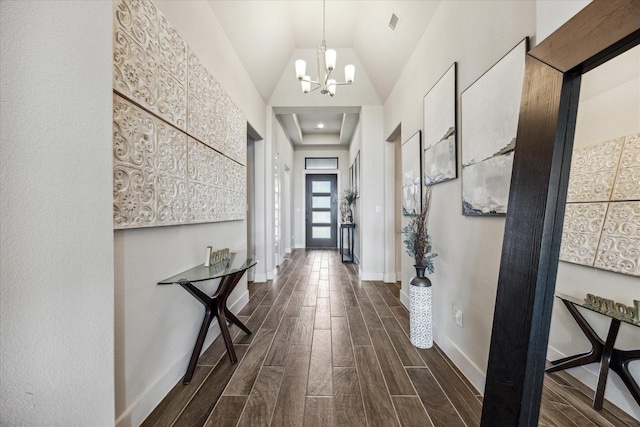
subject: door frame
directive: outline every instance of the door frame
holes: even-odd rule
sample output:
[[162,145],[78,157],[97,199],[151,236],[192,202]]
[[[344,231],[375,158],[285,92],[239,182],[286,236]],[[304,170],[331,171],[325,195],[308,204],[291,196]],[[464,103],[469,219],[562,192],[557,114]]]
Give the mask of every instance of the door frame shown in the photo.
[[[304,205],[305,209],[304,216],[304,232],[305,248],[338,248],[338,200],[340,196],[338,191],[339,173],[313,173],[316,171],[310,171],[304,175]],[[331,214],[331,231],[335,234],[331,237],[335,242],[335,246],[310,246],[307,237],[309,230],[309,226],[308,222],[312,213],[307,211],[307,184],[310,175],[317,176],[322,176],[333,177],[335,180],[335,194],[331,194],[331,206],[330,210]]]
[[[341,172],[339,169],[327,170],[305,170],[303,175],[302,194],[302,234],[304,242],[304,248],[308,247],[306,227],[307,227],[307,210],[306,195],[307,197],[306,184],[308,175],[336,175],[336,203],[337,203],[339,196],[339,191],[341,180]],[[336,230],[336,249],[338,244],[337,234],[338,224],[338,211],[337,213],[338,206],[336,205],[336,216],[335,220]]]

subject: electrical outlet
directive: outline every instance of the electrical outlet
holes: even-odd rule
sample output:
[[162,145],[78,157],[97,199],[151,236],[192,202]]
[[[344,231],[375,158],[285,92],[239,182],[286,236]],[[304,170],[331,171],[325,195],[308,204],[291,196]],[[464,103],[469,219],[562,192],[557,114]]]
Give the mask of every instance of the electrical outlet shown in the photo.
[[463,315],[462,311],[458,309],[455,313],[456,323],[459,327],[463,327]]

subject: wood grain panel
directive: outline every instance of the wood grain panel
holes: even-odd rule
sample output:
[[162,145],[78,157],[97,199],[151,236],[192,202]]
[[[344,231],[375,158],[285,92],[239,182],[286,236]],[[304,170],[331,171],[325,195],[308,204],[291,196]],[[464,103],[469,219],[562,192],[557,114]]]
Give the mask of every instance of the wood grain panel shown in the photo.
[[333,394],[332,373],[332,342],[330,330],[316,329],[314,331],[308,382],[307,393],[308,396],[330,396]]
[[330,303],[329,298],[318,298],[316,304],[315,322],[314,329],[331,329],[331,314]]
[[329,280],[325,280],[321,279],[320,281],[319,279],[318,290],[318,298],[327,298],[329,297],[330,289]]
[[425,366],[425,363],[418,353],[415,347],[411,343],[409,338],[402,329],[396,319],[397,318],[383,317],[381,320],[385,329],[386,330],[401,361],[404,366]]
[[313,396],[311,397],[307,397],[305,406],[304,425],[306,427],[330,427],[335,425],[334,421],[333,404],[333,397],[321,397]]
[[346,426],[360,427],[366,425],[366,421],[360,385],[356,368],[333,368],[334,397],[334,413],[336,426]]
[[155,427],[170,426],[174,422],[196,393],[213,368],[209,366],[197,366],[194,372],[191,382],[187,385],[182,384],[180,380],[147,418],[143,423],[141,427]]
[[306,291],[299,291],[295,290],[292,294],[289,300],[289,303],[286,310],[284,314],[285,317],[298,317],[305,297]]
[[550,36],[541,42],[531,50],[530,54],[545,63],[563,72],[567,72],[640,28],[640,2],[632,0],[608,0],[604,1],[593,1]]
[[284,374],[282,384],[280,388],[272,421],[272,425],[277,426],[298,427],[302,425],[304,416],[307,382],[309,370],[308,370],[311,352],[311,346],[301,345],[292,345],[290,349]]
[[400,421],[401,427],[432,427],[433,425],[424,408],[419,397],[403,396],[392,396],[392,401]]
[[343,287],[343,298],[345,306],[347,309],[358,306],[357,299],[353,291],[350,286],[346,287]]
[[264,363],[265,366],[284,366],[293,335],[298,319],[297,317],[284,317],[277,331],[270,349]]
[[311,346],[312,343],[315,313],[315,307],[311,306],[302,306],[293,335],[292,342],[291,340],[292,345],[306,345]]
[[[545,359],[561,233],[561,220],[555,222],[556,208],[564,209],[564,199],[561,203],[548,190],[549,185],[559,189],[561,176],[563,139],[558,148],[560,157],[553,161],[554,146],[558,129],[560,97],[563,84],[563,74],[528,56],[525,65],[525,74],[517,134],[518,148],[515,153],[499,273],[481,425],[489,426],[499,422],[511,425],[537,423]],[[549,217],[545,222],[545,212],[554,212]]]
[[370,329],[370,336],[383,374],[386,381],[387,388],[390,395],[402,395],[407,396],[416,395],[416,393],[392,344],[385,330],[374,330]]
[[346,316],[346,314],[343,297],[341,291],[331,291],[330,294],[331,316]]
[[238,314],[241,315],[251,316],[255,310],[262,302],[267,293],[272,285],[271,281],[262,284],[256,290],[249,300],[249,302],[240,310]]
[[479,425],[481,416],[482,406],[479,401],[475,398],[476,390],[469,389],[467,386],[459,377],[437,349],[434,347],[430,349],[418,349],[419,353],[426,363],[430,370],[442,389],[467,425]]
[[229,383],[223,395],[244,395],[248,396],[260,371],[264,360],[273,340],[276,331],[272,329],[260,329],[245,356],[239,364],[238,368]]
[[[229,380],[236,370],[239,364],[231,365],[229,358],[222,358],[206,379],[196,394],[172,426],[179,427],[185,427],[202,426],[206,421]],[[247,351],[247,345],[236,345],[235,349],[238,360],[242,359]]]
[[358,298],[358,302],[360,306],[364,320],[366,325],[369,330],[379,330],[384,329],[382,324],[369,298]]
[[235,427],[244,407],[248,397],[244,396],[221,396],[213,412],[210,416],[205,425],[205,427]]
[[233,342],[237,344],[249,344],[253,341],[256,331],[258,331],[264,321],[270,310],[270,307],[261,305],[257,308],[249,319],[245,324],[252,332],[252,334],[248,335],[243,332],[238,334],[236,338]]
[[369,336],[368,331],[361,313],[358,307],[347,308],[347,316],[352,339],[353,345],[372,345]]
[[343,317],[331,317],[331,324],[332,348],[332,359],[334,367],[355,367],[355,359],[354,359],[352,343],[347,318]]
[[379,426],[381,427],[400,426],[390,399],[389,393],[385,385],[384,378],[377,361],[374,349],[370,346],[355,346],[354,350],[359,381],[361,386],[365,412],[369,427]]
[[282,293],[276,300],[271,309],[264,322],[262,327],[268,329],[276,329],[280,323],[280,322],[289,303],[289,297]]
[[401,304],[399,300],[399,287],[394,283],[389,283],[375,282],[376,288],[389,307],[400,306]]
[[374,307],[379,317],[393,317],[393,314],[389,308],[385,301],[382,297],[378,292],[376,288],[372,282],[366,282],[368,283],[365,287],[370,300]]
[[260,373],[252,390],[241,418],[238,423],[238,427],[248,427],[269,426],[274,410],[281,384],[284,372],[284,367],[269,366],[265,366]]
[[309,285],[306,292],[305,298],[303,302],[304,307],[305,306],[315,306],[316,304],[318,290],[318,286],[316,285]]
[[[226,357],[227,353],[226,347],[222,335],[218,335],[211,345],[209,347],[199,358],[197,364],[199,366],[213,366],[218,363],[219,359],[224,356]],[[228,328],[232,340],[236,339],[239,335],[241,331],[236,325],[232,324]],[[241,335],[246,335],[243,330]]]
[[409,314],[407,308],[403,306],[399,306],[395,307],[390,308],[394,314],[396,319],[401,327],[407,335],[410,335],[410,323]]
[[455,427],[459,426],[464,427],[465,424],[443,391],[438,384],[428,368],[407,368],[407,372],[413,383],[421,400],[435,427]]

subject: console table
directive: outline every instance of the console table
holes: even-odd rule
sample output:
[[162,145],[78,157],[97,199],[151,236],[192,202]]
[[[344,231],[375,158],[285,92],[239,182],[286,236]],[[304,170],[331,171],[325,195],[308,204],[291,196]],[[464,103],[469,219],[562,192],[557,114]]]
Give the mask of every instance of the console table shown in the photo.
[[[598,411],[602,409],[607,378],[609,369],[617,373],[629,390],[636,401],[640,406],[640,388],[629,372],[628,365],[632,360],[640,359],[640,350],[622,350],[614,348],[615,341],[620,327],[621,321],[639,327],[632,322],[617,318],[594,309],[581,300],[564,294],[555,294],[562,301],[578,325],[592,345],[592,349],[588,352],[567,357],[550,362],[554,366],[547,368],[545,372],[553,372],[597,362],[600,362],[600,370],[592,407]],[[611,322],[606,341],[602,341],[580,313],[576,307],[582,307],[611,318]]]
[[[341,259],[344,264],[348,262],[353,263],[354,261],[354,235],[356,224],[352,223],[340,223],[340,238],[339,240]],[[343,243],[343,236],[345,229],[347,232],[347,250],[345,250]]]
[[[229,311],[226,305],[229,296],[243,275],[245,271],[257,264],[257,260],[244,254],[231,254],[229,259],[217,264],[208,267],[203,265],[198,266],[171,277],[158,282],[158,285],[165,285],[178,284],[205,306],[205,314],[191,357],[186,373],[183,380],[183,384],[189,384],[192,377],[210,325],[213,319],[217,319],[231,363],[236,364],[237,358],[225,319],[236,325],[248,334],[252,333],[234,314]],[[219,285],[211,297],[192,284],[213,279],[220,279]]]

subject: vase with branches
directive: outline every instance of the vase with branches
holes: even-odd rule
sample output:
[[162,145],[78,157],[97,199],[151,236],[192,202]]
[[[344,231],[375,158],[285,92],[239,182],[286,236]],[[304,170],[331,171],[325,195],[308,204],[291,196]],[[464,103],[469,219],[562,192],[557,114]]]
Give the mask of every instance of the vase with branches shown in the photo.
[[424,203],[420,212],[412,212],[409,216],[409,223],[399,231],[404,235],[404,242],[406,249],[406,253],[414,260],[418,275],[424,277],[424,272],[425,268],[429,273],[434,273],[434,266],[433,259],[437,257],[437,253],[432,252],[432,246],[429,240],[428,230],[427,226],[431,204],[432,185],[427,185],[425,192]]
[[354,187],[347,187],[343,188],[341,195],[341,210],[342,218],[343,222],[348,223],[352,222],[353,218],[351,207],[353,203],[356,199],[356,193]]
[[428,185],[425,192],[424,203],[420,212],[413,212],[407,225],[401,229],[400,233],[404,234],[407,254],[413,258],[416,271],[416,276],[411,279],[409,289],[410,327],[410,340],[413,345],[419,348],[431,348],[433,344],[432,309],[432,292],[430,279],[424,276],[425,268],[430,273],[434,273],[434,266],[433,259],[438,255],[433,252],[428,233],[428,221],[431,204],[432,186]]

